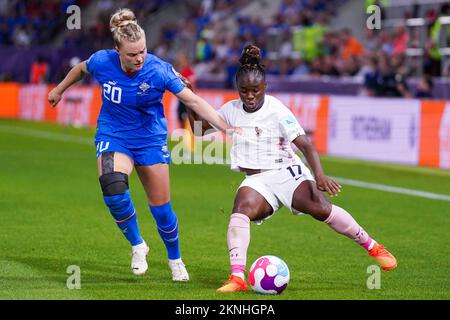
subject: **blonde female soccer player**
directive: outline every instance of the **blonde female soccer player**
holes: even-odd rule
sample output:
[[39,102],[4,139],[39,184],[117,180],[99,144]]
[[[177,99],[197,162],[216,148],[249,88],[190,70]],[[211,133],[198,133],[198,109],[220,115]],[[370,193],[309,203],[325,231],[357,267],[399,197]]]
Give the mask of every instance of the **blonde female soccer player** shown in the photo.
[[[223,292],[247,291],[248,287],[245,279],[246,257],[250,239],[250,221],[260,222],[270,217],[283,205],[290,209],[293,213],[306,213],[330,226],[335,231],[348,237],[367,251],[371,256],[375,258],[384,270],[390,270],[396,267],[397,261],[383,246],[372,239],[347,211],[329,202],[322,192],[326,192],[332,196],[337,195],[341,187],[338,183],[324,174],[318,154],[312,144],[306,137],[303,129],[289,109],[274,97],[266,94],[265,72],[261,62],[260,49],[251,45],[245,48],[240,59],[240,68],[235,76],[240,98],[226,103],[218,112],[230,126],[240,127],[243,132],[239,135],[234,135],[231,150],[231,169],[247,173],[246,177],[237,190],[228,228],[227,238],[231,268],[231,277],[216,291]],[[195,113],[190,112],[190,121],[201,120],[203,133],[212,126]],[[312,174],[291,147],[291,142],[303,153],[312,170]]]
[[98,119],[95,140],[99,181],[102,189],[104,201],[115,221],[132,247],[131,269],[134,274],[142,276],[148,269],[146,257],[150,249],[141,236],[138,226],[136,212],[129,191],[128,178],[135,167],[146,194],[150,210],[156,222],[158,231],[167,249],[170,269],[173,281],[188,281],[189,276],[181,257],[178,235],[178,221],[170,201],[170,192],[169,169],[170,155],[167,145],[167,124],[162,103],[163,94],[167,89],[187,106],[222,130],[230,128],[209,104],[186,87],[170,64],[147,52],[145,32],[138,24],[132,11],[125,9],[120,9],[111,16],[110,27],[115,45],[114,49],[97,51],[89,59],[78,64],[70,71],[62,82],[49,93],[48,99],[53,107],[59,102],[64,91],[89,73],[95,77],[102,87],[102,106]]

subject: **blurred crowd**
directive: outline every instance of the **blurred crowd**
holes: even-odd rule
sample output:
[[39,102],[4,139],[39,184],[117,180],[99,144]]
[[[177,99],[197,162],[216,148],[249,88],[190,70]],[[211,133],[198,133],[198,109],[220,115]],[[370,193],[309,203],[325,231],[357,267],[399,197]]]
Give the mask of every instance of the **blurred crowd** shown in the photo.
[[[225,78],[225,85],[229,88],[233,87],[234,75],[237,69],[238,60],[243,48],[250,43],[254,44],[261,48],[265,66],[268,74],[281,76],[295,74],[311,74],[311,57],[319,48],[313,38],[324,30],[332,14],[333,6],[346,0],[333,1],[317,0],[283,0],[276,14],[270,19],[264,19],[262,14],[243,15],[239,10],[250,1],[220,0],[213,1],[203,0],[201,6],[190,4],[187,16],[179,21],[178,25],[171,24],[163,27],[160,37],[153,51],[158,55],[170,61],[176,60],[176,53],[182,51],[187,53],[197,74],[207,74],[220,75]],[[303,27],[312,31],[303,33],[314,42],[311,47],[304,38],[297,40],[291,30],[293,26]],[[273,41],[277,42],[274,48]]]
[[114,45],[109,26],[109,21],[113,12],[120,8],[129,8],[134,12],[138,21],[141,22],[145,20],[145,18],[159,10],[162,6],[171,2],[170,0],[102,0],[96,2],[94,10],[95,14],[90,22],[85,22],[83,29],[76,31],[66,31],[64,38],[64,48],[71,48],[88,47],[94,51],[115,46]]
[[[442,27],[438,22],[440,16],[450,16],[450,5],[445,3],[429,10],[424,17],[427,23],[427,38],[425,44],[420,43],[420,32],[409,32],[404,24],[376,29],[365,29],[363,37],[357,38],[350,29],[331,29],[330,22],[336,9],[348,0],[282,0],[275,14],[269,18],[261,14],[243,14],[241,9],[252,1],[244,0],[186,0],[182,2],[186,10],[177,20],[162,25],[159,33],[148,32],[147,36],[152,38],[151,52],[172,63],[178,70],[188,69],[191,77],[207,75],[224,78],[226,88],[232,88],[239,57],[244,47],[251,42],[261,48],[265,67],[269,76],[284,77],[350,77],[364,84],[364,94],[376,96],[399,96],[408,97],[428,95],[432,88],[434,76],[450,77],[450,67],[442,68],[442,59],[437,48],[436,36]],[[48,42],[57,32],[62,22],[57,19],[59,13],[76,1],[69,0],[31,0],[27,1],[11,0],[0,0],[0,45],[12,45],[24,47]],[[140,23],[163,6],[174,2],[168,0],[95,0],[95,14],[88,26],[76,31],[64,31],[62,44],[65,49],[85,47],[93,51],[114,46],[108,25],[110,16],[116,9],[126,7],[134,11]],[[422,62],[418,60],[409,60],[406,51],[408,47],[424,47],[423,70],[418,71]],[[406,79],[416,74],[424,74],[414,92],[407,86]],[[417,6],[411,6],[403,18],[415,18],[418,14]],[[54,73],[63,75],[75,61],[64,62],[64,69]],[[35,61],[35,69],[42,75],[45,68],[39,66],[44,61]],[[384,0],[367,0],[367,4],[377,4],[382,7]],[[90,0],[75,2],[82,6],[89,4]]]
[[61,30],[66,25],[66,18],[65,14],[68,7],[76,3],[78,6],[83,7],[88,4],[91,0],[29,0],[25,1],[21,0],[0,0],[0,46],[14,46],[22,48],[29,48],[32,46],[37,45],[51,41]]
[[[375,96],[388,96],[412,98],[432,98],[433,86],[433,80],[437,77],[450,77],[450,66],[439,51],[439,35],[442,28],[448,28],[442,32],[449,39],[445,39],[446,43],[450,45],[450,27],[441,25],[439,18],[445,16],[450,16],[450,4],[446,3],[428,9],[423,16],[419,16],[419,7],[415,5],[405,12],[404,19],[417,18],[425,18],[425,38],[421,40],[421,28],[412,28],[409,33],[405,26],[401,24],[379,30],[366,30],[363,40],[364,52],[358,60],[358,71],[356,75],[364,82],[365,94]],[[406,54],[407,48],[423,50],[423,56],[411,57]],[[419,75],[417,85],[413,88],[409,88],[406,79]]]
[[[433,77],[450,77],[450,67],[442,68],[442,61],[437,48],[438,18],[442,16],[450,16],[450,5],[444,4],[433,8],[426,12],[427,37],[425,44],[421,43],[419,30],[409,33],[404,24],[380,29],[366,29],[363,38],[357,39],[350,29],[332,30],[329,24],[336,6],[342,5],[346,0],[329,1],[319,0],[283,0],[272,20],[263,21],[260,15],[248,16],[240,15],[238,10],[245,1],[220,0],[214,1],[204,0],[202,6],[192,6],[188,16],[178,23],[164,26],[157,44],[152,50],[158,55],[176,64],[177,58],[176,53],[182,51],[188,54],[195,73],[202,74],[220,75],[226,79],[226,87],[232,88],[238,60],[243,47],[250,43],[261,47],[267,74],[279,77],[303,77],[307,78],[320,76],[339,77],[350,77],[365,84],[363,94],[375,96],[413,97],[431,95],[433,84]],[[406,53],[408,47],[425,48],[423,60],[408,60]],[[417,87],[409,88],[405,79],[419,74],[422,75]],[[404,19],[417,17],[418,11],[416,6],[412,6],[405,14]],[[367,1],[381,5],[379,1]]]

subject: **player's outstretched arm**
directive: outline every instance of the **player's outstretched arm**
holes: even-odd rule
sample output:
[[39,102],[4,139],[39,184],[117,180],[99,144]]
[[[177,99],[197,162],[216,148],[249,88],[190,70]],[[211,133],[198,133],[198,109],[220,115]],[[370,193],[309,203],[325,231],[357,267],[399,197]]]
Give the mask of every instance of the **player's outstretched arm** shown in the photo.
[[[196,113],[190,108],[187,108],[187,114],[190,125],[193,132],[195,136],[203,136],[207,130],[211,130],[211,129],[215,130],[208,122],[203,119]],[[194,92],[194,89],[192,84],[187,78],[182,75],[178,73],[177,74],[180,78],[191,91]],[[197,129],[196,123],[201,123],[201,130]]]
[[62,94],[71,86],[85,77],[88,73],[86,65],[86,60],[74,66],[72,69],[71,69],[63,80],[53,89],[49,92],[48,96],[48,100],[52,108],[56,106],[61,99]]
[[[199,136],[200,137],[205,135],[207,131],[210,132],[213,130],[217,130],[213,128],[208,122],[203,119],[191,109],[187,107],[187,113],[190,125],[193,132],[195,136]],[[201,123],[201,130],[197,130],[198,126],[195,125],[199,123]]]
[[213,107],[202,98],[194,93],[188,88],[184,88],[181,92],[176,95],[188,108],[192,110],[195,118],[199,119],[203,119],[208,122],[213,126],[222,131],[229,133],[236,131],[236,129],[228,125],[218,114]]
[[325,175],[321,164],[320,157],[314,146],[306,136],[302,135],[293,140],[293,142],[297,147],[304,155],[313,172],[316,182],[317,188],[322,191],[326,191],[330,196],[336,196],[340,192],[341,186],[337,182],[330,178]]

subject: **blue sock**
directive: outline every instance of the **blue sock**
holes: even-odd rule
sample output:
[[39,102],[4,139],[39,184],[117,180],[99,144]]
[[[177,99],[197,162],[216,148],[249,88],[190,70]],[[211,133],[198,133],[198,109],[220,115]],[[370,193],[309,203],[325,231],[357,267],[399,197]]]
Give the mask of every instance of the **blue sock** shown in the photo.
[[104,200],[117,224],[120,229],[132,246],[134,246],[142,243],[143,241],[142,237],[141,237],[137,222],[137,217],[136,212],[130,197],[129,191],[124,192],[126,193],[112,196],[103,196]]
[[178,234],[178,223],[177,218],[175,214],[172,209],[170,201],[169,203],[159,206],[149,206],[152,214],[155,220],[157,225],[158,231],[166,247],[168,254],[169,259],[177,259],[181,257],[179,245]]

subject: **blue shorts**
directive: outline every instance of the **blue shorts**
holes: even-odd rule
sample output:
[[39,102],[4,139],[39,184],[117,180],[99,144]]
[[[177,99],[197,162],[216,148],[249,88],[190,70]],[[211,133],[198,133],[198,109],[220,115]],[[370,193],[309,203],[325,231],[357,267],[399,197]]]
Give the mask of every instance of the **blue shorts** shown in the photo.
[[135,166],[148,166],[156,164],[163,163],[170,164],[170,153],[168,149],[167,144],[158,146],[139,147],[135,146],[130,147],[125,146],[126,144],[120,140],[115,139],[108,137],[103,136],[101,139],[96,139],[95,143],[96,149],[96,157],[98,158],[102,153],[107,152],[119,152],[128,155],[134,162]]

